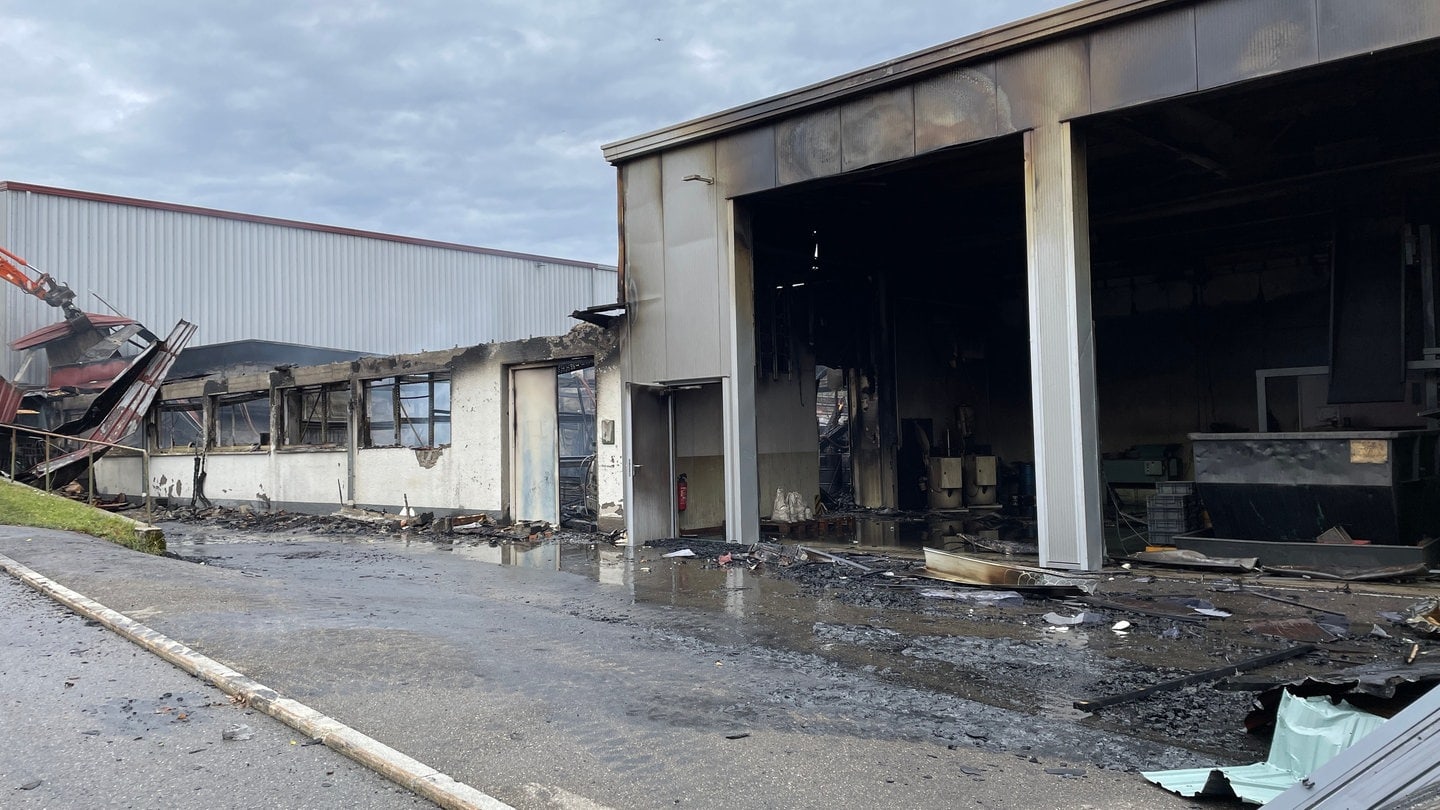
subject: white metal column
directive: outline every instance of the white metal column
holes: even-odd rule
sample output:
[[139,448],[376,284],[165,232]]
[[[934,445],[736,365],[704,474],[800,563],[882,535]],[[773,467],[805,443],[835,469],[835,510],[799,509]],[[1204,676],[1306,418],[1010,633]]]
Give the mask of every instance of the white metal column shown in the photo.
[[1034,426],[1040,565],[1081,570],[1099,570],[1104,549],[1099,476],[1098,435],[1089,255],[1086,156],[1083,138],[1068,121],[1044,126],[1025,133],[1025,178],[1032,401]]
[[760,517],[756,423],[756,376],[754,343],[753,270],[748,213],[731,200],[728,204],[728,237],[732,242],[729,266],[729,329],[731,359],[728,376],[722,380],[725,453],[726,507],[726,535],[729,542],[752,543],[760,541],[759,522]]

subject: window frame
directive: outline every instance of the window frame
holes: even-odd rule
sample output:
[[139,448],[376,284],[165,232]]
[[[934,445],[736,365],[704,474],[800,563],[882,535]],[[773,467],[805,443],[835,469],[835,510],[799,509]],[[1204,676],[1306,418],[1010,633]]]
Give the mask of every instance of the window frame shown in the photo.
[[[215,395],[211,397],[209,422],[210,426],[209,450],[221,452],[267,452],[273,443],[273,436],[271,428],[272,400],[270,389],[257,391],[246,391]],[[222,444],[222,419],[226,409],[239,405],[248,405],[254,402],[263,402],[265,418],[262,426],[256,424],[248,406],[246,410],[246,418],[250,427],[256,430],[257,441],[244,444]]]
[[[422,373],[394,375],[363,380],[361,384],[363,422],[359,434],[361,449],[403,448],[410,449],[435,449],[450,447],[453,441],[452,418],[453,376],[448,370]],[[411,415],[404,402],[423,400],[425,404],[424,416]],[[387,406],[389,421],[376,420],[376,405]],[[386,430],[390,441],[377,441],[377,425],[390,425]],[[444,409],[437,407],[437,388],[443,388]],[[414,394],[415,387],[424,385],[424,394]],[[387,401],[377,400],[376,393],[382,390]]]
[[[277,389],[280,405],[280,428],[276,445],[278,450],[291,451],[330,449],[343,449],[349,446],[354,405],[353,389],[349,381],[299,386],[289,386]],[[336,395],[343,395],[345,401],[341,436],[335,440],[332,425],[337,424],[335,409]],[[324,414],[323,422],[306,416],[304,405],[307,396],[318,395],[320,406],[309,411],[310,416],[320,413]],[[317,424],[321,424],[321,439],[317,441],[306,441],[305,437]],[[292,431],[298,431],[298,438],[291,440]]]
[[[170,454],[203,452],[208,449],[209,439],[208,431],[209,421],[207,416],[208,406],[207,398],[203,396],[193,396],[160,401],[154,410],[152,439],[149,443],[152,452]],[[191,418],[197,430],[196,441],[185,444],[169,444],[162,444],[165,435],[164,430],[166,426],[165,417],[166,413],[193,413],[199,418]]]

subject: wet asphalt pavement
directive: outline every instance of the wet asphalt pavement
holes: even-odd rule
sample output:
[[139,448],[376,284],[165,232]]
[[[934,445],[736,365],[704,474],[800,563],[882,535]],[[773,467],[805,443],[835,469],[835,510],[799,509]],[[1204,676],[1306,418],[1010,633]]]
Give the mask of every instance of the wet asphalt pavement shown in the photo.
[[[945,685],[934,656],[973,657],[965,642],[937,624],[928,643],[896,646],[877,610],[812,597],[786,581],[659,558],[657,552],[577,547],[503,559],[506,549],[386,538],[232,533],[200,525],[166,526],[171,550],[187,559],[143,556],[88,537],[0,526],[1,553],[472,786],[519,807],[829,807],[886,802],[912,807],[1155,808],[1188,806],[1123,769],[1203,765],[1208,756],[1084,725],[1060,705],[1005,708],[972,701]],[[42,684],[70,672],[12,642],[4,666]],[[1044,649],[1022,644],[993,665],[999,678],[1048,668]],[[244,800],[226,795],[208,807],[307,806],[301,803]],[[156,699],[165,689],[137,687],[95,700]],[[157,775],[156,785],[193,787],[193,774]],[[83,761],[84,751],[64,749],[49,758],[65,763]],[[283,770],[285,761],[256,757],[252,767]],[[145,794],[119,806],[157,806]],[[194,692],[204,685],[172,669]],[[37,632],[19,625],[12,639]],[[367,795],[358,806],[385,806]],[[232,708],[209,707],[222,720]],[[880,654],[847,655],[875,646]]]
[[276,720],[231,703],[227,696],[94,623],[60,606],[8,576],[0,577],[0,631],[6,640],[0,659],[0,780],[0,806],[8,808],[167,808],[193,810],[222,807],[315,808],[411,808],[431,805],[323,746],[310,745]]

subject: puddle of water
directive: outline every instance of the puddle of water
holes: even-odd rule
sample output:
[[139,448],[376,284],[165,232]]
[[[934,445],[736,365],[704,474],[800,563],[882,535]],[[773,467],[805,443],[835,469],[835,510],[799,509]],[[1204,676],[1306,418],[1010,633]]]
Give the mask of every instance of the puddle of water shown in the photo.
[[[856,515],[854,536],[851,542],[863,548],[916,550],[928,547],[963,553],[969,551],[1006,551],[1010,553],[1038,553],[1034,524],[1003,521],[997,522],[991,513],[972,513],[954,512],[902,516]],[[966,536],[978,539],[979,545],[968,540]]]
[[[455,545],[450,548],[453,555],[491,564],[529,569],[559,571],[564,547],[557,543],[524,544],[520,543],[505,543],[494,546],[488,544],[470,545]],[[577,548],[578,552],[584,548]]]

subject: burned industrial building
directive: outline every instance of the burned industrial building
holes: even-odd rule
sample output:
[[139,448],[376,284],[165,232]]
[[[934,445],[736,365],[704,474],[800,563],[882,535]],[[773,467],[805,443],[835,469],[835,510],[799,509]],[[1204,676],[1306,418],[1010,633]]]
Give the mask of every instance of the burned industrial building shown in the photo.
[[[840,454],[858,506],[918,511],[969,503],[1035,515],[1042,566],[1096,570],[1105,552],[1105,516],[1127,509],[1124,490],[1193,479],[1218,537],[1309,544],[1333,526],[1365,526],[1352,539],[1408,548],[1407,563],[1432,563],[1424,539],[1437,533],[1435,268],[1437,140],[1434,104],[1440,18],[1430,3],[1216,2],[1084,2],[795,91],[608,145],[605,156],[620,169],[632,475],[631,534],[641,540],[722,524],[730,540],[753,541],[775,491],[819,492],[816,366],[838,370],[850,441]],[[1327,564],[1373,564],[1379,560],[1349,548]],[[676,510],[673,479],[686,475],[690,508]],[[1181,545],[1200,521],[1177,523]],[[1267,513],[1258,522],[1237,519],[1246,508]],[[1227,440],[1247,448],[1220,461]]]
[[[134,240],[149,228],[175,240],[156,254],[164,261],[209,228],[258,259],[256,280],[357,270],[378,277],[393,258],[435,271],[439,287],[485,272],[484,316],[472,327],[456,296],[414,295],[398,305],[433,309],[432,316],[385,317],[390,297],[349,295],[318,318],[288,317],[239,335],[233,309],[197,301],[200,346],[225,362],[193,361],[209,381],[172,381],[149,425],[164,478],[107,482],[116,491],[178,490],[186,480],[168,459],[190,448],[217,459],[267,449],[284,461],[263,478],[285,493],[235,483],[230,499],[314,509],[338,500],[397,506],[395,496],[366,491],[357,459],[387,448],[454,448],[443,402],[468,354],[414,352],[565,332],[570,311],[614,341],[620,388],[611,413],[582,420],[614,452],[559,454],[573,481],[583,465],[608,525],[639,541],[688,534],[752,542],[777,523],[829,508],[934,516],[924,542],[953,546],[964,514],[1019,518],[1045,566],[1092,570],[1127,540],[1246,558],[1267,542],[1269,563],[1351,568],[1429,565],[1440,528],[1435,303],[1437,129],[1433,107],[1440,21],[1426,3],[1392,2],[1371,13],[1331,0],[1105,1],[1081,3],[769,99],[607,145],[604,156],[619,168],[621,253],[617,271],[550,259],[7,182],[5,239],[48,260],[98,254],[102,267],[76,287],[104,281],[125,315],[89,316],[119,364],[152,303],[115,279],[134,269],[64,213],[74,207]],[[525,513],[510,476],[519,410],[485,427],[486,498],[454,481],[425,499],[427,508]],[[500,403],[551,391],[524,351],[486,394]],[[309,383],[285,382],[329,353],[353,357]],[[320,474],[300,451],[345,446],[347,459]],[[370,375],[357,372],[399,352],[418,370]],[[59,347],[52,326],[11,345]],[[292,242],[310,252],[312,268],[296,268]],[[228,276],[223,259],[204,252],[206,270]],[[860,541],[884,540],[862,521]],[[75,376],[62,357],[50,373]]]
[[566,517],[586,527],[613,526],[619,517],[612,476],[601,473],[620,467],[612,428],[600,435],[596,429],[618,417],[617,345],[610,332],[582,323],[566,335],[399,356],[373,357],[316,366],[288,367],[231,376],[220,373],[164,384],[144,430],[150,456],[111,457],[97,468],[97,482],[102,492],[134,492],[135,483],[148,479],[162,504],[326,513],[349,508],[453,514],[484,514],[497,520],[533,520],[558,525]]

